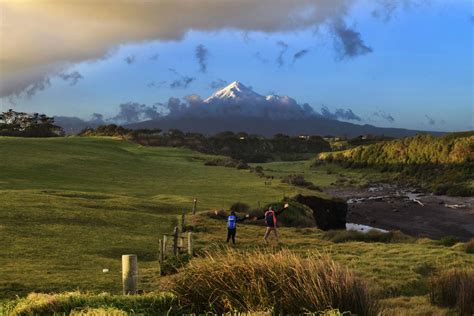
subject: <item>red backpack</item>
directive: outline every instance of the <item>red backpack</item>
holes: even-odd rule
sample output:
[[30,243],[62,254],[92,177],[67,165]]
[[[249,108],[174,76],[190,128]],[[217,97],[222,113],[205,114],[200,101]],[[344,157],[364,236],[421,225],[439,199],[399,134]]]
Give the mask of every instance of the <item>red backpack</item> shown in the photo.
[[265,221],[267,226],[270,227],[276,227],[277,220],[276,219],[275,213],[272,208],[272,210],[267,211],[265,214]]

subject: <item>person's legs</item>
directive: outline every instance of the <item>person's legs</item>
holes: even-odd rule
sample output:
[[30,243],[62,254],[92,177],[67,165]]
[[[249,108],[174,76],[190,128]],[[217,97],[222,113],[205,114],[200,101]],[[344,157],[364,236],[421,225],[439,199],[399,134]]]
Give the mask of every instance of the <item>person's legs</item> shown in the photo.
[[229,228],[228,227],[227,234],[227,238],[226,242],[229,242],[230,239],[232,234],[232,230]]
[[264,240],[267,244],[267,240],[272,229],[271,227],[266,227],[266,230],[264,236]]
[[279,243],[280,241],[279,242],[279,237],[278,232],[276,226],[273,230],[276,237],[277,242]]
[[235,245],[235,240],[236,232],[236,228],[234,228],[232,232],[232,236],[231,234],[233,244]]

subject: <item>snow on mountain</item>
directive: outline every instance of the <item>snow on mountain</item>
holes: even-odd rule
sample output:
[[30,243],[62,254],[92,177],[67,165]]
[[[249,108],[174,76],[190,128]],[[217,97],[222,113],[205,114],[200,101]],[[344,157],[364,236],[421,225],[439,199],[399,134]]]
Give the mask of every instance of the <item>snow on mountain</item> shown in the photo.
[[230,101],[234,103],[247,101],[258,102],[262,102],[265,98],[265,97],[255,92],[250,88],[246,86],[238,81],[234,81],[223,89],[217,91],[208,98],[203,101],[206,103],[211,103],[217,100],[221,101],[225,100]]
[[169,107],[171,116],[203,117],[223,117],[234,116],[259,117],[273,119],[296,119],[305,117],[309,117],[316,114],[308,104],[300,105],[293,99],[287,96],[270,95],[266,97],[257,93],[250,88],[236,80],[227,86],[217,91],[205,100],[203,100],[196,96],[191,97],[187,97],[188,104],[175,104],[171,107]]

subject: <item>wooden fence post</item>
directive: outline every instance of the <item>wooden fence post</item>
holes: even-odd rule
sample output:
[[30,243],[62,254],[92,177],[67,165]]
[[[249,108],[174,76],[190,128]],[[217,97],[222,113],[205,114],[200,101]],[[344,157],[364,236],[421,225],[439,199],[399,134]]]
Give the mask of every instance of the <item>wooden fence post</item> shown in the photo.
[[193,256],[193,245],[192,232],[188,232],[188,254],[191,256]]
[[167,243],[167,235],[163,235],[163,259],[166,259]]
[[185,232],[186,231],[185,216],[185,210],[182,211],[181,220],[181,232]]
[[122,255],[122,271],[123,293],[125,295],[136,294],[137,290],[138,269],[137,264],[137,256],[132,254],[128,255]]
[[160,264],[162,264],[164,260],[164,256],[163,241],[161,238],[159,241],[159,260]]
[[194,198],[193,203],[192,214],[195,215],[197,208],[197,198]]
[[174,229],[173,236],[173,255],[176,256],[177,256],[178,252],[178,243],[179,231],[177,225]]

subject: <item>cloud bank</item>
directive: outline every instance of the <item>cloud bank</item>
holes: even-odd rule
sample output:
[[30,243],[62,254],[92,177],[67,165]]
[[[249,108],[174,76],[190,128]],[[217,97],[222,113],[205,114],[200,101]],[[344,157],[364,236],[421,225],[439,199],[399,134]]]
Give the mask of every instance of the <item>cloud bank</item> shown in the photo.
[[328,107],[323,105],[321,108],[321,115],[325,118],[336,120],[342,119],[343,120],[348,120],[361,121],[363,120],[350,109],[337,108],[334,112],[331,112]]
[[2,58],[0,58],[0,70],[2,74],[2,81],[0,85],[0,97],[15,95],[45,79],[43,78],[59,73],[74,63],[101,58],[109,51],[125,43],[156,40],[180,40],[189,30],[208,31],[217,31],[225,29],[233,29],[245,32],[257,31],[268,33],[286,31],[298,31],[323,24],[345,16],[355,0],[261,0],[257,1],[249,0],[224,1],[218,0],[152,0],[139,2],[120,0],[106,0],[96,1],[93,6],[89,1],[77,0],[60,1],[39,0],[35,1],[0,1],[2,25],[0,29],[2,42]]

